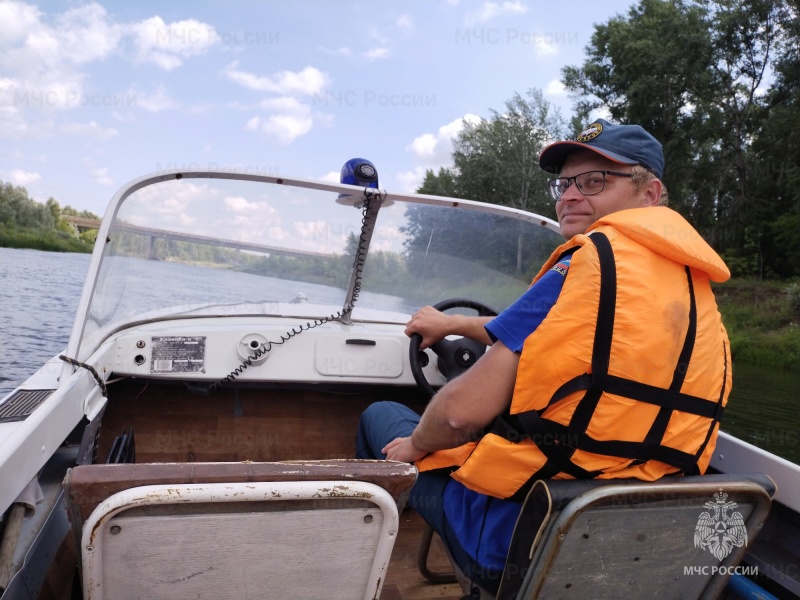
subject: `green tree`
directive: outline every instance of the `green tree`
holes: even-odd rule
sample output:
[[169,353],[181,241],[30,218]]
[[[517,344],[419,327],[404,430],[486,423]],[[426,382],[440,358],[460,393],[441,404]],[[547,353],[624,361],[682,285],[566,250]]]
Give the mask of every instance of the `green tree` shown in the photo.
[[441,167],[437,173],[430,169],[427,169],[422,183],[416,192],[420,194],[424,194],[448,197],[457,197],[456,184],[456,175],[453,170],[447,168]]
[[796,133],[800,115],[800,55],[797,50],[800,46],[800,17],[796,6],[787,5],[785,11],[780,14],[780,28],[783,34],[775,47],[774,83],[764,98],[766,106],[763,125],[754,137],[752,148],[753,171],[759,175],[751,179],[750,195],[754,202],[751,208],[761,241],[762,255],[766,273],[786,278],[800,275],[800,140]]
[[2,183],[0,187],[0,223],[11,226],[43,230],[53,229],[54,220],[49,207],[34,200],[29,197],[25,188],[21,186],[15,186],[10,183]]
[[[454,141],[453,168],[440,168],[438,175],[429,169],[417,192],[442,196],[466,198],[521,209],[550,217],[554,216],[553,203],[546,189],[547,174],[538,167],[538,157],[543,147],[553,140],[564,137],[565,125],[561,117],[543,97],[539,90],[530,89],[524,99],[518,92],[508,101],[502,113],[492,110],[490,118],[474,122],[464,121],[462,130]],[[423,269],[441,278],[452,274],[454,268],[450,258],[473,254],[473,242],[453,232],[466,230],[474,216],[467,212],[456,210],[451,211],[425,207],[413,207],[407,213],[408,224],[403,230],[408,236],[405,243],[409,271],[416,274]],[[510,271],[522,272],[526,267],[531,251],[523,238],[524,227],[520,224],[519,232],[512,238],[486,240],[495,246],[487,254],[495,267],[502,266]],[[463,226],[453,227],[452,219],[465,219]],[[431,261],[432,256],[440,257],[437,263]]]
[[530,89],[525,99],[517,92],[506,103],[504,112],[491,111],[491,117],[476,123],[467,122],[455,141],[453,155],[455,178],[455,191],[458,196],[525,210],[552,217],[554,213],[552,202],[546,190],[547,175],[538,167],[538,157],[544,146],[554,139],[564,138],[565,125],[560,115],[543,97],[540,90]]
[[693,101],[693,89],[705,86],[712,53],[710,37],[702,9],[679,2],[659,0],[644,0],[631,8],[626,16],[617,16],[597,26],[586,51],[587,59],[581,67],[567,66],[562,71],[564,85],[574,95],[576,112],[586,120],[590,112],[600,109],[606,110],[613,121],[640,124],[663,143],[666,162],[664,180],[673,197],[673,207],[690,216],[695,204],[702,204],[705,197],[692,195],[704,173],[703,167],[709,160],[709,143],[698,141],[697,130],[703,128],[709,116],[699,113]]
[[688,217],[713,244],[722,250],[760,254],[745,260],[743,264],[764,265],[764,230],[755,227],[764,212],[764,200],[756,197],[756,163],[750,149],[769,113],[767,98],[762,93],[769,65],[776,60],[776,51],[786,46],[787,1],[777,0],[643,0],[626,14],[597,26],[587,51],[587,60],[582,66],[563,69],[564,84],[575,95],[577,112],[585,115],[596,109],[606,109],[615,121],[640,123],[664,143],[666,166],[664,179],[671,194],[673,206]]

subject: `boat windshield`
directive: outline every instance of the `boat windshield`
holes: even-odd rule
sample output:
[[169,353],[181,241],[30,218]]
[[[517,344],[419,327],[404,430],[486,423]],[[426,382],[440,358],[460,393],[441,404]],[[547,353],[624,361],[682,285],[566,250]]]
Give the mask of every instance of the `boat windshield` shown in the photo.
[[343,314],[355,288],[352,321],[404,323],[417,308],[451,298],[469,298],[502,311],[525,290],[539,266],[562,240],[551,220],[497,206],[427,197],[380,194],[374,198],[381,203],[377,216],[368,214],[362,189],[355,195],[352,187],[285,180],[257,181],[197,174],[193,177],[161,177],[130,192],[120,192],[104,220],[109,222],[101,254],[96,248],[78,319],[82,324],[72,332],[81,338],[79,356],[85,359],[109,333],[131,323],[177,317],[250,315],[316,319]]

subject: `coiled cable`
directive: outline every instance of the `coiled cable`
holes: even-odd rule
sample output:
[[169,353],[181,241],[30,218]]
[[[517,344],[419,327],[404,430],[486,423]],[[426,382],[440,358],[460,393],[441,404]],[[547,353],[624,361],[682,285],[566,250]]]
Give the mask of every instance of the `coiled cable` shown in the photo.
[[361,291],[363,271],[367,254],[369,242],[367,232],[368,211],[373,200],[383,202],[383,196],[378,190],[367,188],[364,191],[364,201],[362,210],[361,229],[354,261],[354,270],[355,274],[351,299],[342,309],[328,316],[316,319],[292,328],[281,336],[278,341],[268,340],[255,350],[253,354],[243,361],[225,377],[214,383],[205,390],[201,390],[196,386],[190,386],[192,389],[206,393],[211,393],[234,381],[249,367],[257,360],[272,350],[273,347],[281,345],[303,332],[333,321],[340,319],[351,312]]

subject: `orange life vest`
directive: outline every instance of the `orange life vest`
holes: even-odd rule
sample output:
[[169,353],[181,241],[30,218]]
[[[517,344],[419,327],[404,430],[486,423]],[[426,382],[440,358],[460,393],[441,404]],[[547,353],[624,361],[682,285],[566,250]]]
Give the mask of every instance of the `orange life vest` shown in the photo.
[[522,499],[536,478],[637,478],[651,481],[669,473],[704,473],[716,442],[719,421],[731,388],[731,363],[728,339],[708,280],[725,281],[730,275],[724,263],[681,216],[666,207],[652,207],[620,211],[598,221],[589,235],[578,235],[557,249],[537,275],[534,282],[565,253],[572,252],[569,271],[556,304],[523,345],[509,412],[497,418],[478,442],[428,455],[416,464],[422,470],[461,465],[451,475],[472,490],[500,498]]

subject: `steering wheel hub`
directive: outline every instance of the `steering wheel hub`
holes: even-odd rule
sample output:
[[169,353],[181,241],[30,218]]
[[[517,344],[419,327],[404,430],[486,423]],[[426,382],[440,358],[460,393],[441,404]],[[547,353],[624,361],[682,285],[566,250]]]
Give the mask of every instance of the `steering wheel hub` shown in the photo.
[[476,360],[476,356],[470,349],[466,348],[459,348],[459,349],[455,356],[455,359],[458,365],[464,368],[469,368]]

